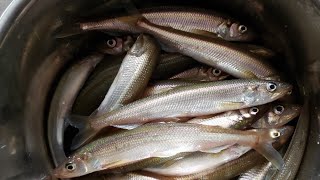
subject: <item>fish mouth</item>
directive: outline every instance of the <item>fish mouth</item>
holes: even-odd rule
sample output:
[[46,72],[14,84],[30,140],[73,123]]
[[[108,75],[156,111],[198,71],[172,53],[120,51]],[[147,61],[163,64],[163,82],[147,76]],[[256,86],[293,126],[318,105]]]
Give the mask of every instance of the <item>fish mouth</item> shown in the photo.
[[288,92],[292,91],[293,87],[292,85],[288,84],[281,84],[279,88],[280,88],[278,92],[273,94],[272,97],[272,98],[277,99],[282,97],[288,94]]

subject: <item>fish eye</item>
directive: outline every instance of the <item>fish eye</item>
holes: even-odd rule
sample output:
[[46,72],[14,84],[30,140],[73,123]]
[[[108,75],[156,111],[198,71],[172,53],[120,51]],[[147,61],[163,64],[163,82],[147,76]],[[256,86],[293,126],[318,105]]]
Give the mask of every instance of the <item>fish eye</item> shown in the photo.
[[259,112],[259,109],[256,107],[252,107],[249,111],[250,114],[255,115]]
[[276,138],[280,137],[281,133],[280,132],[276,130],[272,130],[270,133],[270,135],[272,138]]
[[66,169],[71,172],[75,170],[76,168],[76,164],[74,163],[67,163],[65,166]]
[[268,83],[267,86],[267,90],[270,92],[272,92],[276,90],[277,89],[277,85],[274,83]]
[[274,113],[280,115],[278,114],[282,114],[284,110],[284,107],[280,105],[276,106],[274,108]]
[[107,40],[107,43],[108,47],[112,48],[116,46],[116,40],[114,39],[111,39]]
[[240,25],[238,28],[239,32],[241,33],[245,33],[247,31],[247,27],[243,25]]
[[213,69],[212,72],[213,75],[215,76],[219,76],[221,74],[221,70],[217,69]]

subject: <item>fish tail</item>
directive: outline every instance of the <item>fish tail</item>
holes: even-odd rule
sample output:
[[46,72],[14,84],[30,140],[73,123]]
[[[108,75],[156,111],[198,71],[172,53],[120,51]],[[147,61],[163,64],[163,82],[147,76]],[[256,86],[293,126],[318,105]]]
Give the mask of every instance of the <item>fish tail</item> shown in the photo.
[[78,129],[79,131],[74,138],[72,142],[71,149],[73,150],[77,149],[86,143],[90,140],[96,135],[98,131],[90,126],[90,123],[88,122],[88,118],[87,116],[83,116],[73,115],[68,118],[68,123],[72,126]]
[[258,144],[254,147],[253,148],[258,152],[261,154],[269,161],[279,170],[283,167],[284,162],[282,157],[280,154],[272,145],[276,138],[279,138],[280,134],[277,130],[273,129],[269,129],[265,130],[259,130],[258,132],[259,136],[259,140]]

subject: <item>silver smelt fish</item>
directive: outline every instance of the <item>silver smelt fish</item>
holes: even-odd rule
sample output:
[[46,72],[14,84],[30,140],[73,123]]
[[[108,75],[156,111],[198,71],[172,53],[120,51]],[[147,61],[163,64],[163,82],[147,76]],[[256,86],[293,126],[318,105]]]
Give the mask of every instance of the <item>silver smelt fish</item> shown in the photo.
[[275,104],[277,105],[273,105],[267,113],[253,124],[252,125],[253,128],[275,128],[280,127],[286,124],[293,119],[297,117],[300,113],[301,107],[300,105],[282,104]]
[[115,78],[111,86],[104,99],[98,108],[94,113],[94,116],[98,116],[103,113],[111,111],[131,102],[137,98],[142,92],[145,88],[159,59],[160,52],[160,48],[153,39],[153,38],[147,35],[140,35],[131,49],[129,50],[122,63],[118,73]]
[[124,174],[108,175],[103,176],[102,180],[160,180],[159,178],[150,176],[147,174],[138,173],[132,172],[131,172]]
[[189,80],[206,81],[216,81],[226,79],[229,75],[225,73],[218,69],[211,67],[206,66],[203,66],[199,67],[195,67],[178,74],[177,74],[170,78],[171,79],[182,79]]
[[80,145],[93,137],[98,132],[105,127],[109,126],[120,125],[141,124],[160,119],[164,122],[167,118],[171,122],[172,118],[193,117],[218,113],[226,111],[240,109],[268,103],[273,101],[283,96],[292,89],[292,85],[282,82],[252,79],[251,80],[243,79],[237,79],[235,80],[231,80],[203,83],[192,86],[181,87],[171,90],[166,93],[162,93],[138,100],[109,113],[105,113],[100,116],[90,118],[74,119],[71,121],[73,125],[79,129],[79,132],[76,136],[73,142],[73,148],[80,146]]
[[122,54],[126,52],[131,48],[134,43],[134,41],[132,37],[130,36],[126,36],[124,37],[115,37],[104,40],[103,41],[103,42],[98,45],[98,48],[99,52],[107,54],[116,55]]
[[279,77],[274,69],[252,53],[242,49],[237,46],[225,41],[216,38],[204,37],[194,34],[173,29],[173,28],[156,25],[151,23],[144,19],[140,19],[137,24],[141,29],[157,38],[161,43],[165,45],[166,49],[169,49],[173,52],[177,52],[191,57],[200,62],[219,69],[237,78],[254,78],[274,80],[278,80]]
[[194,85],[201,83],[202,82],[194,81],[176,80],[172,79],[174,80],[166,80],[160,81],[153,83],[147,87],[142,96],[142,97],[146,97],[157,94],[166,92],[167,91],[171,90],[175,88],[180,87]]
[[251,179],[258,180],[266,180],[266,178],[269,179],[272,177],[270,176],[272,175],[268,174],[270,168],[273,168],[271,163],[267,162],[264,163],[259,165],[249,170],[244,173],[242,173],[238,179],[239,180],[253,180]]
[[204,125],[218,126],[226,128],[241,129],[245,129],[251,126],[252,122],[253,123],[260,118],[266,113],[268,109],[268,105],[264,105],[260,106],[230,111],[215,115],[211,115],[211,117],[199,117],[189,120],[187,123],[203,124]]
[[61,163],[65,158],[65,154],[63,148],[63,136],[65,119],[70,115],[71,109],[75,99],[82,86],[92,70],[93,70],[97,63],[99,63],[103,57],[103,55],[91,55],[78,62],[71,67],[63,76],[58,85],[51,102],[48,119],[48,138],[51,152],[56,166]]
[[135,24],[139,18],[144,17],[151,22],[159,25],[171,27],[177,29],[202,35],[203,36],[210,36],[219,37],[229,41],[250,41],[255,38],[255,34],[252,29],[236,21],[213,12],[208,11],[201,9],[174,7],[163,7],[161,8],[154,8],[146,10],[140,10],[141,15],[126,16],[114,18],[107,19],[99,22],[80,23],[80,29],[85,30],[102,30],[110,32],[140,33],[143,33]]
[[169,157],[182,152],[186,152],[205,151],[212,148],[231,144],[237,144],[251,147],[263,155],[279,169],[283,163],[281,156],[272,146],[272,143],[281,136],[283,131],[280,129],[266,129],[251,131],[243,131],[196,124],[180,123],[155,123],[144,125],[132,130],[99,139],[88,144],[78,150],[63,163],[52,172],[58,178],[68,178],[80,176],[94,172],[117,167],[136,162],[140,160],[152,157]]

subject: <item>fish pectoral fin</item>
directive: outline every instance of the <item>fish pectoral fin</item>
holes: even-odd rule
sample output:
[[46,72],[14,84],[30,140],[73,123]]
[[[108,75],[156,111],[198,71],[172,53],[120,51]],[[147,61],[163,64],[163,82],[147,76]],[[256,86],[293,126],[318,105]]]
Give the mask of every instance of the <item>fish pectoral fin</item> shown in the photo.
[[223,102],[223,106],[222,104],[223,107],[234,108],[238,108],[244,105],[246,103],[242,102],[234,102],[228,101],[230,102]]
[[276,149],[274,149],[270,142],[265,144],[261,144],[253,149],[255,149],[255,150],[261,154],[269,161],[279,170],[281,170],[283,166],[284,162],[281,155],[280,154]]
[[108,169],[117,167],[122,166],[128,163],[130,161],[124,160],[119,160],[114,162],[106,164],[105,164],[100,167],[103,169]]
[[220,38],[217,36],[218,35],[212,32],[206,31],[204,30],[194,29],[190,31],[192,32],[192,33],[205,36],[207,37],[216,38]]
[[232,146],[234,144],[229,144],[231,145],[224,145],[208,149],[204,150],[200,150],[201,152],[210,153],[218,153]]
[[112,125],[112,126],[117,128],[131,130],[136,128],[142,125],[143,124],[128,124],[124,125]]

